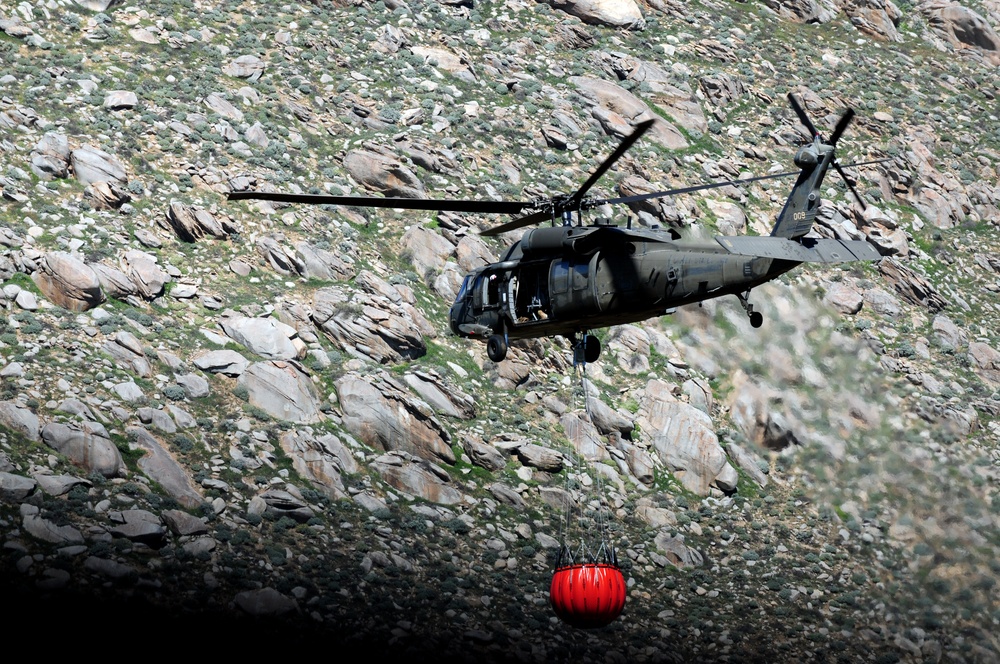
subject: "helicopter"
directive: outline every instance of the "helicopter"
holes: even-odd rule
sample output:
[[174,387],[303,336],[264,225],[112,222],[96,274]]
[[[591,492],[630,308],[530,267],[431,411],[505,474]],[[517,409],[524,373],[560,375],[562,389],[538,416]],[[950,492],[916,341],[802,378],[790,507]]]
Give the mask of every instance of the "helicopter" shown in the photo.
[[[479,267],[465,276],[449,313],[449,327],[456,336],[486,341],[487,356],[495,363],[505,360],[512,340],[559,336],[571,339],[575,362],[592,363],[598,359],[602,346],[591,330],[636,322],[670,313],[677,307],[727,295],[736,295],[753,328],[760,328],[764,318],[749,301],[750,291],[804,263],[832,263],[880,260],[878,249],[865,240],[841,240],[808,236],[821,203],[820,188],[828,169],[835,168],[864,209],[864,203],[835,157],[835,147],[854,115],[849,107],[838,121],[828,140],[824,140],[792,93],[787,96],[796,115],[813,138],[794,155],[795,171],[615,198],[590,198],[586,193],[657,120],[642,121],[572,194],[531,201],[453,200],[233,191],[228,199],[479,213],[529,214],[479,233],[483,236],[496,236],[547,221],[551,224],[529,229],[504,252],[500,261]],[[717,236],[712,240],[683,240],[674,229],[621,227],[601,218],[584,226],[582,212],[606,205],[625,204],[708,189],[798,175],[769,236]],[[886,161],[877,160],[848,165],[861,166]]]

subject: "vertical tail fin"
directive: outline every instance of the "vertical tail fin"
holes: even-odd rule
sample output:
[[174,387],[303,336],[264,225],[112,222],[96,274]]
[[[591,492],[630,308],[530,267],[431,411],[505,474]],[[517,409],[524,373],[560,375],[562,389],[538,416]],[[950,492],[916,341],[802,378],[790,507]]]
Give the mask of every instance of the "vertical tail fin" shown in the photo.
[[806,235],[811,229],[820,205],[820,187],[828,169],[833,166],[839,170],[834,154],[836,144],[846,129],[854,114],[853,110],[848,109],[839,120],[829,142],[825,142],[800,105],[790,92],[788,98],[791,105],[801,122],[813,137],[812,142],[799,150],[796,155],[794,161],[802,170],[772,230],[771,236],[795,239]]

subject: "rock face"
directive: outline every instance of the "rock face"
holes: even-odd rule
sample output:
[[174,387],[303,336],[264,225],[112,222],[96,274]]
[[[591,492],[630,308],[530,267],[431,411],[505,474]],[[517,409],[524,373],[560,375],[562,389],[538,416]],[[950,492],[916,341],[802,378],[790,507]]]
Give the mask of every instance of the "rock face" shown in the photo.
[[383,374],[376,383],[354,375],[347,375],[337,381],[338,400],[343,410],[344,425],[352,434],[365,443],[386,451],[402,451],[427,460],[454,463],[455,457],[450,445],[450,436],[435,416],[428,405],[408,395],[404,387]]
[[314,296],[312,319],[315,324],[345,351],[353,355],[383,363],[399,361],[404,358],[418,358],[426,352],[425,334],[434,335],[434,329],[412,304],[411,294],[402,292],[396,287],[370,272],[364,271],[357,276],[354,290],[345,286],[333,286],[317,290]]
[[52,303],[72,311],[86,311],[104,302],[104,295],[98,275],[81,260],[66,252],[50,252],[43,257],[39,264],[39,270],[32,275],[33,280],[42,292]]
[[319,399],[314,386],[307,376],[295,363],[282,361],[256,362],[240,375],[237,383],[247,389],[249,402],[265,411],[269,415],[277,419],[298,423],[313,423],[323,419]]
[[736,487],[729,485],[732,469],[714,431],[712,420],[703,412],[685,403],[676,400],[670,393],[669,384],[652,379],[646,386],[646,399],[641,408],[642,425],[641,430],[650,437],[652,446],[661,461],[675,471],[685,488],[700,495],[707,495],[713,483],[722,483],[727,491]]
[[956,47],[965,48],[975,48],[981,50],[992,64],[1000,64],[1000,38],[987,20],[964,5],[946,0],[930,0],[919,5],[920,12],[927,18],[931,27],[949,43]]

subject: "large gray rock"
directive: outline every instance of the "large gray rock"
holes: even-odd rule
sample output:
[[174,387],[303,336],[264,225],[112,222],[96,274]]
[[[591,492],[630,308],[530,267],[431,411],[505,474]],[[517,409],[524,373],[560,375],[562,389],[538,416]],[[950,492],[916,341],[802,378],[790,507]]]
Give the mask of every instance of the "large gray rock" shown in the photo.
[[431,461],[443,461],[452,465],[456,459],[450,445],[450,436],[427,404],[412,397],[405,388],[385,374],[375,380],[348,373],[336,382],[338,399],[342,409],[344,427],[365,444],[387,451],[400,450]]
[[72,167],[77,180],[82,184],[87,185],[96,182],[113,182],[124,185],[127,181],[127,174],[123,164],[114,156],[93,146],[84,146],[72,151],[71,156]]
[[320,248],[305,241],[299,241],[294,245],[301,267],[300,273],[302,277],[332,281],[339,281],[351,279],[356,275],[357,271],[351,256],[346,255],[342,257],[332,252]]
[[635,0],[544,0],[554,8],[559,9],[579,18],[586,23],[618,28],[639,29],[646,25],[641,12]]
[[167,530],[158,516],[148,511],[139,509],[110,512],[109,517],[114,524],[110,530],[113,535],[126,538],[132,541],[143,543],[153,548],[161,548],[165,542]]
[[355,180],[368,188],[382,193],[388,197],[425,198],[426,194],[424,186],[413,172],[402,163],[398,158],[391,155],[367,150],[355,150],[347,154],[344,159],[344,166]]
[[224,118],[238,123],[242,122],[244,116],[242,112],[219,93],[211,93],[205,98],[204,102],[207,107]]
[[36,414],[29,409],[17,406],[13,401],[1,401],[0,406],[0,426],[17,432],[32,441],[36,442],[40,441],[40,423]]
[[930,27],[950,44],[958,48],[979,48],[993,65],[1000,64],[1000,38],[988,21],[971,9],[961,4],[947,0],[929,0],[920,4],[918,8],[927,19]]
[[156,482],[173,498],[183,506],[190,509],[200,506],[205,499],[192,481],[188,470],[177,461],[158,440],[143,427],[131,427],[126,430],[136,446],[146,452],[138,461],[139,468],[148,478]]
[[89,266],[93,269],[99,280],[103,291],[109,297],[117,299],[124,299],[138,293],[138,289],[135,283],[130,279],[126,273],[115,267],[102,263],[90,263]]
[[347,497],[345,486],[341,477],[341,473],[355,473],[358,469],[356,462],[348,449],[332,433],[317,438],[309,433],[301,431],[286,431],[279,438],[282,449],[292,460],[293,466],[299,475],[309,480],[316,489],[331,499],[338,499]]
[[78,258],[66,252],[57,251],[45,254],[38,263],[39,269],[31,276],[34,282],[50,302],[71,311],[84,311],[92,308],[105,301],[99,278],[95,271]]
[[325,418],[320,410],[320,401],[312,382],[296,363],[281,361],[267,361],[253,364],[239,377],[238,383],[247,389],[250,404],[260,408],[270,416],[281,420],[298,423],[315,423]]
[[379,457],[372,462],[372,467],[391,485],[404,492],[427,501],[443,504],[456,504],[462,502],[463,494],[453,486],[447,473],[425,460],[414,459],[405,454],[391,453]]
[[55,178],[67,178],[70,164],[70,151],[67,136],[58,132],[47,132],[31,151],[31,169],[41,180],[51,180]]
[[263,318],[240,316],[224,316],[220,318],[219,324],[225,334],[238,343],[264,358],[278,360],[286,360],[298,358],[305,352],[305,346],[297,337],[297,331],[292,327],[274,318]]
[[[568,80],[578,88],[582,94],[594,104],[593,113],[608,134],[621,137],[631,134],[634,126],[646,120],[657,118],[650,110],[646,103],[630,92],[613,82],[586,76],[572,76]],[[688,142],[676,128],[664,119],[658,118],[646,135],[646,140],[652,140],[670,149],[682,149],[688,147]]]
[[406,383],[421,399],[429,404],[436,412],[451,417],[468,420],[474,418],[476,414],[475,401],[473,397],[463,392],[456,386],[445,381],[443,377],[435,373],[423,371],[405,373],[403,379]]
[[125,471],[126,467],[120,453],[102,425],[90,422],[66,424],[54,422],[44,426],[41,431],[41,438],[48,445],[65,456],[73,463],[91,472],[96,472],[108,477],[117,477]]
[[411,359],[423,356],[427,350],[424,336],[434,336],[434,329],[413,304],[412,292],[404,294],[400,289],[368,271],[362,271],[357,278],[353,287],[337,285],[319,289],[314,295],[312,319],[314,323],[346,352],[357,357],[382,363],[397,362],[406,358]]
[[241,610],[251,616],[262,618],[285,615],[298,609],[295,600],[284,595],[272,588],[267,587],[257,590],[250,590],[238,593],[234,599],[235,605]]
[[223,72],[230,76],[247,79],[251,81],[257,81],[264,72],[266,67],[265,62],[258,57],[253,55],[241,55],[230,62],[223,67]]
[[125,272],[136,289],[143,298],[151,300],[162,295],[165,286],[172,278],[159,266],[157,257],[145,252],[137,250],[129,250],[124,257],[127,267]]
[[35,492],[38,483],[33,479],[19,475],[0,471],[0,500],[11,502],[21,502],[26,498]]
[[211,373],[219,373],[233,377],[238,377],[246,370],[250,362],[236,351],[226,349],[207,352],[195,358],[193,362],[198,369]]
[[203,208],[186,205],[178,201],[172,201],[165,215],[161,221],[161,226],[174,231],[180,240],[187,242],[194,242],[205,237],[225,239],[239,230],[232,221],[227,218],[220,218]]

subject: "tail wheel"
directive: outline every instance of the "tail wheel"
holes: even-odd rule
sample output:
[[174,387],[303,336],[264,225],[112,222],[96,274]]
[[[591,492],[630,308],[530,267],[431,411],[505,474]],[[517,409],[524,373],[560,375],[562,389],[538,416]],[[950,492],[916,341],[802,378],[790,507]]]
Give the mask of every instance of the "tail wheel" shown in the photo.
[[599,357],[601,350],[601,344],[599,340],[596,336],[587,334],[583,339],[584,349],[584,359],[586,363],[595,363]]
[[487,354],[490,360],[498,363],[505,359],[508,349],[508,344],[502,335],[494,334],[487,339]]
[[753,328],[760,328],[763,323],[763,317],[761,313],[757,312],[753,312],[749,314],[750,323]]

